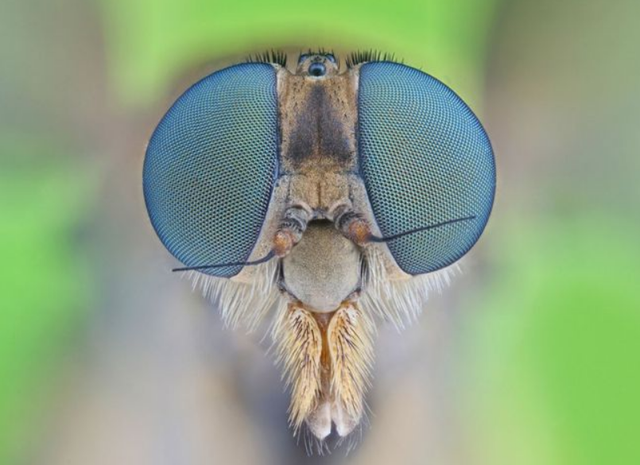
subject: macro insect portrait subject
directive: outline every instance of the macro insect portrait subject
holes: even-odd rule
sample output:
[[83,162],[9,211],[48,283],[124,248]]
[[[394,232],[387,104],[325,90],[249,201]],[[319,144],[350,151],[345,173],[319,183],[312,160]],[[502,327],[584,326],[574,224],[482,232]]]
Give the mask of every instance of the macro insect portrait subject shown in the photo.
[[384,319],[400,327],[420,314],[431,291],[448,283],[457,261],[471,249],[485,228],[493,203],[496,180],[494,156],[488,136],[472,111],[450,88],[430,75],[375,52],[354,53],[341,63],[334,54],[321,51],[301,54],[295,66],[288,66],[285,53],[270,52],[211,74],[189,88],[166,113],[152,135],[146,153],[143,176],[144,197],[152,225],[165,247],[185,266],[173,270],[189,273],[198,287],[219,306],[226,324],[255,329],[265,316],[271,315],[271,336],[291,394],[289,417],[295,435],[304,424],[321,441],[333,431],[344,438],[360,424],[365,412],[365,395],[370,382],[376,322]]

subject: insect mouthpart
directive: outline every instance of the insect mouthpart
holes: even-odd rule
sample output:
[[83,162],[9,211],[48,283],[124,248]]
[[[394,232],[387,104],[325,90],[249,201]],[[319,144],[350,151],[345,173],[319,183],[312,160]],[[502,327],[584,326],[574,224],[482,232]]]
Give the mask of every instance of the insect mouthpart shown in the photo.
[[290,301],[274,332],[279,358],[285,370],[292,392],[290,420],[295,432],[305,423],[315,437],[322,440],[331,433],[333,424],[339,436],[346,436],[359,424],[364,412],[364,395],[369,382],[369,372],[373,357],[372,339],[373,329],[372,320],[364,314],[358,303],[363,259],[361,248],[342,234],[329,220],[311,221],[300,241],[282,261],[282,286],[290,296]]

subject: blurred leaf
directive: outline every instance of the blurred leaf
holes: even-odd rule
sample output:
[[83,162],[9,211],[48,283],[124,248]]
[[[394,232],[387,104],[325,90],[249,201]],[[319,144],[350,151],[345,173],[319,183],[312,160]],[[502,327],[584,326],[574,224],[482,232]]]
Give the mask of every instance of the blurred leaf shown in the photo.
[[134,2],[123,0],[102,1],[105,12],[107,45],[111,67],[111,78],[124,102],[131,104],[149,104],[165,93],[169,83],[188,67],[215,60],[243,58],[247,53],[280,47],[307,48],[333,48],[339,52],[373,48],[395,53],[409,64],[420,67],[451,85],[466,99],[477,99],[482,83],[482,66],[484,62],[487,38],[496,0],[450,2],[443,0],[404,0],[383,2],[326,0],[320,4],[289,0],[276,3],[253,0],[236,1],[226,0],[141,0]]
[[483,463],[498,464],[527,463],[564,464],[639,463],[640,455],[635,435],[640,429],[640,311],[638,285],[640,250],[636,233],[640,225],[593,213],[588,216],[538,219],[534,222],[520,221],[511,224],[504,236],[497,240],[493,251],[498,272],[482,301],[486,303],[484,311],[475,313],[467,328],[467,361],[475,376],[465,384],[470,417],[476,426],[471,432],[478,440],[474,448]]
[[0,252],[4,264],[0,270],[0,420],[0,463],[15,463],[30,450],[32,437],[38,437],[37,427],[43,411],[58,383],[60,371],[64,366],[60,358],[65,348],[73,339],[91,298],[92,285],[87,257],[80,254],[78,226],[87,213],[92,181],[84,170],[60,152],[51,141],[40,141],[36,138],[4,134],[0,148],[0,210],[2,214]]

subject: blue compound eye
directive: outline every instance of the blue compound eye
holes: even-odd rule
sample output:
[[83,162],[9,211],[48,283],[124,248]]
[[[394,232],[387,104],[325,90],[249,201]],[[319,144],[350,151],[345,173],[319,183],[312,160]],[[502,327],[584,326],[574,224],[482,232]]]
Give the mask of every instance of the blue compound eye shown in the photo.
[[[165,247],[179,260],[188,266],[243,262],[248,259],[258,239],[267,211],[276,176],[278,155],[278,131],[276,73],[272,65],[261,63],[248,63],[230,67],[212,74],[192,86],[172,106],[156,128],[148,146],[144,163],[143,186],[146,205],[152,224]],[[232,277],[242,269],[242,265],[205,269],[208,274],[223,277]]]
[[399,238],[387,244],[400,269],[411,275],[429,273],[452,264],[469,251],[479,238],[487,222],[493,203],[495,188],[495,165],[491,144],[481,124],[466,104],[447,86],[423,72],[400,64],[388,62],[370,62],[360,67],[358,106],[359,129],[358,138],[360,168],[375,218],[382,233],[386,237],[430,225],[442,224],[458,218],[475,217],[469,221],[459,221]]

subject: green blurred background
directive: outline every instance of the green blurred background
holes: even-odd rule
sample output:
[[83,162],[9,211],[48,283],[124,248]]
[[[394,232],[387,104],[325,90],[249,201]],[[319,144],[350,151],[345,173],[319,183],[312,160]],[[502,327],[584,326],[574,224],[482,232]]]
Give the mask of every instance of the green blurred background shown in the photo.
[[[640,297],[638,293],[640,273],[640,65],[636,49],[640,39],[640,4],[635,0],[601,1],[503,0],[298,1],[140,0],[0,0],[0,258],[0,464],[291,464],[295,463],[502,464],[640,464]],[[224,330],[214,310],[169,270],[172,263],[149,227],[141,197],[141,166],[146,142],[161,114],[191,81],[249,54],[274,47],[294,51],[311,47],[333,48],[344,56],[349,50],[374,48],[392,52],[449,84],[478,112],[491,137],[497,157],[499,181],[496,206],[487,231],[466,262],[466,272],[445,294],[434,297],[419,321],[401,335],[383,326],[378,339],[375,387],[369,398],[373,414],[358,447],[347,456],[345,445],[328,457],[308,457],[286,428],[287,396],[259,336]]]

